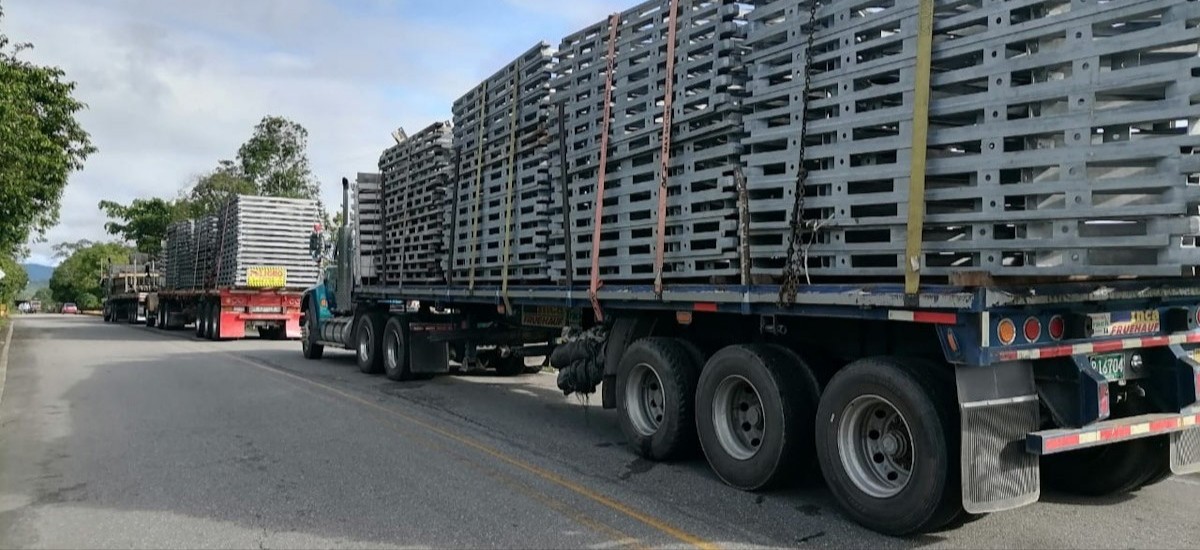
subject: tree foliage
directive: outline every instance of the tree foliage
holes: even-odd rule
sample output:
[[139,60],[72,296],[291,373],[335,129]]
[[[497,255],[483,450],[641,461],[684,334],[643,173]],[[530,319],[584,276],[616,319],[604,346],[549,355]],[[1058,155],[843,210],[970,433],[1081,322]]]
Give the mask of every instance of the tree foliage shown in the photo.
[[138,199],[126,205],[104,200],[98,205],[110,219],[105,228],[110,234],[118,236],[135,245],[138,251],[153,254],[159,252],[167,226],[176,221],[216,213],[231,196],[241,194],[303,198],[319,198],[319,188],[310,170],[307,155],[307,131],[303,126],[281,117],[267,116],[257,125],[251,138],[238,149],[236,161],[221,160],[215,169],[198,177],[175,199]]
[[13,300],[24,290],[28,283],[28,276],[26,270],[13,257],[6,255],[0,255],[0,271],[3,271],[5,275],[0,281],[0,305],[7,304],[12,304]]
[[242,175],[251,182],[261,195],[298,198],[318,198],[319,188],[311,172],[306,152],[308,133],[304,127],[283,117],[266,116],[257,124],[251,138],[239,148],[237,155]]
[[136,199],[128,205],[123,205],[110,201],[100,201],[99,206],[111,220],[104,225],[107,232],[133,243],[138,251],[149,254],[158,254],[168,226],[172,223],[186,218],[190,214],[187,203],[157,198]]
[[[73,97],[75,83],[65,79],[65,73],[57,67],[43,67],[20,59],[19,54],[32,46],[25,44],[12,44],[7,36],[0,32],[0,254],[8,255],[23,247],[31,236],[40,237],[58,221],[61,198],[71,173],[81,169],[86,158],[95,151],[88,134],[76,120],[76,114],[87,107]],[[0,22],[4,16],[0,7]]]
[[103,295],[100,283],[104,267],[110,263],[123,264],[129,263],[131,248],[118,243],[94,243],[87,241],[80,241],[75,243],[64,243],[54,247],[59,254],[66,254],[65,258],[55,270],[51,277],[49,285],[54,301],[62,303],[74,302],[82,309],[95,309],[100,306]]
[[222,160],[216,169],[197,178],[180,201],[184,206],[188,217],[198,217],[216,212],[225,201],[231,196],[239,194],[259,194],[255,184],[243,175],[239,166],[228,160]]

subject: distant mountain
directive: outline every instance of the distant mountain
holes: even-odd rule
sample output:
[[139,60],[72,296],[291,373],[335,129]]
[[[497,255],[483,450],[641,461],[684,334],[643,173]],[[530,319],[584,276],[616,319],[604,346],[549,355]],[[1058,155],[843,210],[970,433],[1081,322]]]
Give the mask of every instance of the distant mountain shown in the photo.
[[43,282],[49,281],[55,268],[52,266],[31,263],[22,264],[27,273],[30,283]]

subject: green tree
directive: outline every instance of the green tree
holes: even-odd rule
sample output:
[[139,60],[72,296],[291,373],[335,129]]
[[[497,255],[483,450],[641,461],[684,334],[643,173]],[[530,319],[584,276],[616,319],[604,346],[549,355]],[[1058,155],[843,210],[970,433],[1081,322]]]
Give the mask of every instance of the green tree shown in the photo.
[[230,196],[238,194],[258,194],[258,190],[253,182],[245,177],[238,166],[229,160],[222,160],[216,169],[197,178],[181,200],[186,217],[198,217],[217,212]]
[[319,198],[319,188],[311,171],[307,157],[307,130],[299,124],[282,117],[266,116],[257,124],[251,138],[239,148],[237,155],[242,175],[252,183],[261,195],[298,198]]
[[13,258],[3,254],[0,258],[0,271],[4,271],[4,277],[0,279],[0,304],[11,305],[16,298],[25,288],[28,283],[28,276],[26,270]]
[[55,247],[56,251],[66,257],[55,270],[51,277],[49,286],[55,301],[60,303],[74,302],[82,309],[94,309],[100,306],[103,295],[100,284],[103,268],[110,263],[123,264],[128,263],[132,249],[120,243],[93,243],[84,241],[74,243],[64,243]]
[[38,301],[45,305],[53,303],[53,295],[49,287],[41,287],[33,295],[32,299]]
[[111,220],[105,224],[105,229],[111,234],[133,243],[139,252],[156,255],[160,252],[162,241],[165,237],[168,225],[185,218],[190,214],[186,203],[179,201],[172,201],[159,198],[136,199],[128,205],[123,205],[110,201],[100,201],[99,206]]
[[[87,106],[73,98],[75,83],[65,79],[65,73],[57,67],[43,67],[20,59],[19,54],[32,46],[28,44],[12,44],[7,36],[0,32],[0,255],[9,255],[22,248],[31,236],[40,237],[58,221],[61,199],[71,173],[81,169],[86,158],[95,151],[89,136],[74,117]],[[0,7],[0,22],[4,16]]]

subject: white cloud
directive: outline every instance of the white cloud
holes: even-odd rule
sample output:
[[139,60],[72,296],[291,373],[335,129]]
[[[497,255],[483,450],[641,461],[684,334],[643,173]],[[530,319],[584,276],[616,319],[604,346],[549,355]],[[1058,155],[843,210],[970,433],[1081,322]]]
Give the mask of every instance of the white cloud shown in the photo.
[[[51,243],[82,239],[104,239],[103,216],[96,204],[103,199],[125,202],[139,197],[171,196],[219,160],[232,157],[263,115],[282,115],[303,124],[310,132],[309,156],[328,205],[340,202],[340,177],[374,169],[380,151],[388,145],[390,131],[400,125],[412,130],[449,117],[452,100],[496,69],[497,60],[510,58],[540,39],[556,44],[560,36],[601,18],[627,2],[596,0],[561,2],[549,0],[507,0],[505,5],[482,0],[473,4],[482,14],[473,28],[459,20],[453,6],[443,6],[444,17],[423,16],[427,4],[412,1],[266,0],[210,0],[202,2],[166,2],[158,0],[20,0],[5,2],[5,31],[12,39],[36,44],[27,59],[62,67],[78,85],[76,96],[90,106],[80,117],[99,150],[73,178],[63,198],[62,223],[48,233],[46,243],[33,244],[31,261],[49,261]],[[486,11],[531,21],[529,26],[492,25]]]

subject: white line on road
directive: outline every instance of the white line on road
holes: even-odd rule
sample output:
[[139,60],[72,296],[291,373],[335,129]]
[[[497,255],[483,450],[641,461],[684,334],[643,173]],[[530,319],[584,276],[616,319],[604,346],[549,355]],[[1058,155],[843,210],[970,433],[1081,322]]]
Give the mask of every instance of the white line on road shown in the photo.
[[5,385],[9,350],[11,346],[12,335],[15,322],[16,321],[10,318],[7,324],[7,328],[5,336],[3,340],[3,345],[0,349],[0,404],[2,402]]

